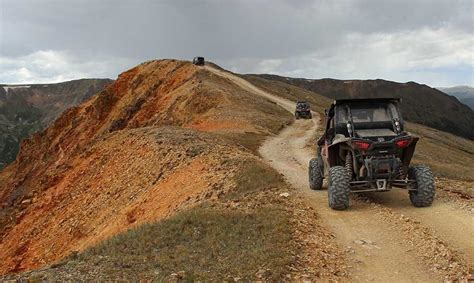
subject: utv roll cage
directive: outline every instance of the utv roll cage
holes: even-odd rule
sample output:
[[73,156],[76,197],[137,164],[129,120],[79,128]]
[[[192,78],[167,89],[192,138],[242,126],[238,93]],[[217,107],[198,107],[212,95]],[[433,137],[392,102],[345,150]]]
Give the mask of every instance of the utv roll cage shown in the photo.
[[205,65],[205,61],[204,57],[196,56],[195,58],[194,56],[193,63],[194,64],[200,66],[201,66]]
[[[390,128],[397,133],[401,133],[404,129],[404,123],[401,114],[398,109],[398,104],[402,100],[399,98],[365,98],[361,99],[339,99],[334,101],[326,112],[326,130],[325,135],[329,134],[334,135],[341,134],[347,137],[354,137],[355,131],[355,124],[352,115],[350,106],[358,104],[383,105],[389,103],[393,103],[395,107],[391,110],[396,114],[390,122],[386,121],[373,121],[365,123],[361,122],[356,123],[358,129],[375,129]],[[348,117],[347,121],[338,121],[341,119],[336,114],[340,107],[341,108],[345,109]],[[328,123],[331,123],[335,126],[333,127]],[[332,127],[335,129],[331,131]]]
[[296,105],[295,114],[295,119],[305,118],[306,119],[312,119],[312,117],[310,103],[306,101],[297,101]]

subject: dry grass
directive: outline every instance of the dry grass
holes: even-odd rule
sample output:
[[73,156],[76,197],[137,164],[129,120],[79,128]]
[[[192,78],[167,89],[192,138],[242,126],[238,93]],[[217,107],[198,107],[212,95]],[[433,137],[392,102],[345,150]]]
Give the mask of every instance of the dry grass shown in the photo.
[[468,140],[445,132],[440,131],[417,124],[411,123],[407,123],[407,130],[421,137],[419,142],[418,142],[414,157],[414,163],[423,163],[429,165],[438,176],[469,181],[474,181],[474,142]]
[[78,270],[84,267],[95,270],[105,276],[100,279],[164,279],[173,273],[184,271],[186,280],[222,280],[228,277],[235,278],[252,279],[258,270],[264,268],[271,268],[268,279],[277,279],[285,272],[284,267],[290,263],[291,257],[281,252],[291,238],[287,228],[289,224],[288,219],[280,209],[264,209],[250,213],[217,209],[204,206],[189,210],[157,223],[145,225],[112,238],[95,247],[89,249],[74,260],[67,264]]
[[315,142],[324,132],[324,110],[328,108],[333,100],[326,97],[299,87],[287,84],[277,81],[269,80],[253,75],[243,75],[242,77],[265,91],[292,101],[307,101],[311,104],[311,109],[319,114],[319,121],[320,127],[316,131],[314,139],[308,140],[307,147],[314,148]]
[[[99,244],[78,255],[74,254],[63,261],[48,268],[22,274],[22,279],[45,280],[65,280],[74,278],[74,280],[156,280],[183,279],[187,281],[202,280],[258,280],[258,270],[265,270],[264,279],[276,281],[288,272],[286,268],[293,260],[287,244],[291,239],[289,216],[282,208],[264,208],[246,212],[201,206],[175,215],[168,219],[156,223],[144,225],[116,236]],[[12,279],[16,277],[7,277],[3,279]]]
[[[224,196],[220,202],[209,201],[193,208],[187,209],[161,221],[142,225],[108,239],[78,254],[74,253],[61,262],[50,267],[22,274],[21,279],[50,280],[64,280],[73,278],[77,280],[134,280],[141,279],[166,280],[170,279],[201,280],[234,280],[238,278],[245,280],[265,279],[274,281],[280,279],[289,272],[288,268],[294,260],[293,254],[297,248],[292,240],[295,227],[291,220],[291,216],[283,201],[276,193],[277,201],[267,195],[276,195],[270,190],[286,188],[282,176],[260,161],[244,159],[239,161],[228,160],[241,168],[232,182],[236,184],[235,189]],[[173,272],[179,275],[173,277]]]
[[328,108],[333,100],[319,94],[294,86],[280,82],[271,80],[267,80],[256,76],[250,75],[246,75],[242,77],[249,81],[258,87],[266,91],[271,93],[293,101],[309,101],[312,110],[318,112],[320,115],[324,113],[324,109]]
[[235,181],[237,190],[233,192],[230,192],[227,196],[228,199],[239,199],[242,194],[255,193],[270,188],[281,188],[286,186],[285,182],[282,176],[276,171],[270,167],[260,162],[244,161],[240,168],[242,168],[235,177]]

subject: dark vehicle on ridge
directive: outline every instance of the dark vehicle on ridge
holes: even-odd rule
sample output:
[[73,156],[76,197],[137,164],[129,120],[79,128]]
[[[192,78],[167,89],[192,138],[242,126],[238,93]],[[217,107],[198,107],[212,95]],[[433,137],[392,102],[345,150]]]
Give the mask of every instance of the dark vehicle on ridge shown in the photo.
[[407,189],[412,204],[417,207],[426,207],[432,204],[435,193],[435,187],[432,173],[429,167],[423,165],[409,166],[419,138],[409,133],[404,130],[404,123],[399,111],[398,106],[400,99],[394,98],[377,98],[373,99],[340,99],[333,102],[330,108],[326,112],[326,125],[325,132],[317,143],[317,157],[310,160],[309,165],[309,185],[312,190],[321,190],[324,176],[328,176],[328,201],[331,208],[338,210],[343,210],[349,208],[349,194],[361,192],[382,192],[391,190],[392,186]]
[[193,64],[202,66],[206,64],[205,63],[204,57],[194,57],[193,62]]
[[305,101],[298,101],[296,104],[295,114],[295,118],[298,119],[303,118],[308,119],[312,119],[312,115],[309,103]]

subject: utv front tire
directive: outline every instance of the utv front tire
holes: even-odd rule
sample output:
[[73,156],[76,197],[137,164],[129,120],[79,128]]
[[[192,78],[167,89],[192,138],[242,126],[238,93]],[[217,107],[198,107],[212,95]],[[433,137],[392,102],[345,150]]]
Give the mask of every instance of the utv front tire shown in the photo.
[[295,113],[295,119],[298,120],[300,119],[300,117],[299,113]]
[[310,160],[309,165],[309,183],[310,189],[315,190],[320,190],[322,189],[323,179],[323,168],[319,158],[314,158]]
[[349,206],[349,199],[350,189],[349,180],[346,168],[342,166],[336,166],[329,168],[328,193],[328,201],[329,205],[332,209],[339,210],[346,210]]
[[419,166],[414,166],[409,168],[408,172],[408,176],[410,180],[415,180],[415,184],[412,188],[415,190],[410,190],[409,193],[410,200],[415,207],[430,207],[434,199],[435,193],[435,185],[432,172],[429,167],[421,165]]

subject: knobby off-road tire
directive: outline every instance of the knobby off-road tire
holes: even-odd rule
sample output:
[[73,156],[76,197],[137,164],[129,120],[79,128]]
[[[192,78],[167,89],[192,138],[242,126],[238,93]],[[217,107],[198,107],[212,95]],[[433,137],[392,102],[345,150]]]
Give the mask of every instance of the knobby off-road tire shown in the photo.
[[323,179],[323,165],[320,158],[314,158],[309,161],[308,174],[309,172],[309,183],[310,189],[315,190],[320,190],[322,189]]
[[295,113],[295,119],[298,120],[300,119],[300,117],[299,113]]
[[350,189],[349,180],[346,168],[342,166],[334,166],[329,168],[328,191],[328,201],[329,205],[332,209],[339,210],[346,210],[349,206],[349,199]]
[[312,119],[312,115],[311,112],[308,116],[308,119]]
[[417,181],[413,188],[414,190],[409,190],[409,196],[412,203],[415,207],[426,207],[431,206],[434,199],[435,193],[435,185],[432,172],[430,168],[426,166],[421,165],[417,166],[409,167],[408,173],[409,179]]

